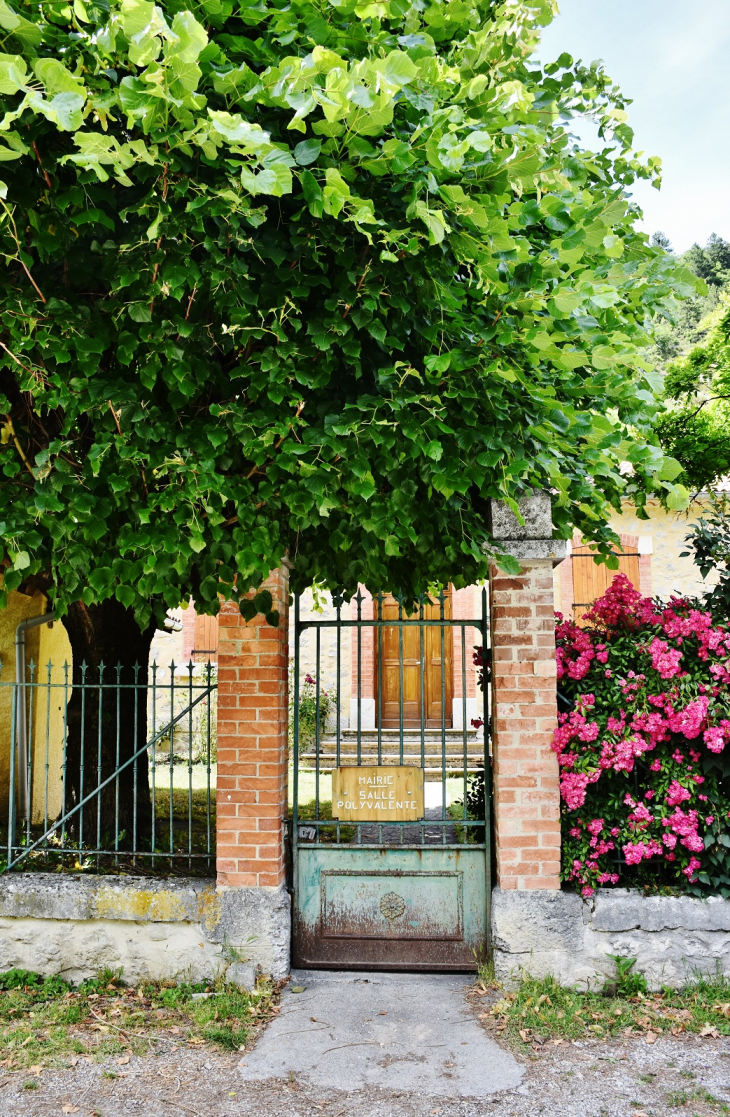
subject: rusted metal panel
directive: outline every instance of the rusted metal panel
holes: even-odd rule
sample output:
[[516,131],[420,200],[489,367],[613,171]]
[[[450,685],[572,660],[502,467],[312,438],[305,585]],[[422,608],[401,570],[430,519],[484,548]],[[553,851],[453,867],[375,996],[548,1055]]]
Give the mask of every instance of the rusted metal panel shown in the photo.
[[485,853],[483,849],[326,849],[315,847],[299,850],[296,890],[297,898],[294,945],[295,964],[302,966],[345,966],[353,968],[444,970],[473,970],[486,945]]

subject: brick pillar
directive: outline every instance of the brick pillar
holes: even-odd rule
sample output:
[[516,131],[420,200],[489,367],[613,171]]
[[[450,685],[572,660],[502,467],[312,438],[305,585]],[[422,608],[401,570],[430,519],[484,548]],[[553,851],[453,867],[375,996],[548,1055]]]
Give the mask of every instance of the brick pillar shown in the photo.
[[282,887],[285,878],[284,821],[287,809],[288,746],[288,572],[281,567],[272,573],[262,587],[270,590],[281,620],[277,629],[270,627],[261,615],[246,624],[235,603],[225,602],[219,615],[218,696],[217,841],[217,873],[219,886]]
[[506,551],[520,560],[522,572],[516,576],[503,575],[494,566],[491,579],[491,614],[493,657],[493,741],[494,809],[498,886],[504,890],[558,889],[560,856],[559,777],[557,759],[550,745],[557,718],[555,656],[553,567],[566,553],[565,543],[551,539],[550,494],[537,493],[521,502],[524,526],[506,506],[492,502],[492,532]]

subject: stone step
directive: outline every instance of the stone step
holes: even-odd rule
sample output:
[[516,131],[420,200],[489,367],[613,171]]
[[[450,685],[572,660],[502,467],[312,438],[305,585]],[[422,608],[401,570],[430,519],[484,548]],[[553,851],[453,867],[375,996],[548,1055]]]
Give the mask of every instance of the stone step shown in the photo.
[[[446,768],[442,768],[441,758],[427,757],[423,769],[426,774],[436,773],[440,776],[443,770],[458,776],[464,773],[463,756],[446,756]],[[320,772],[329,771],[337,765],[337,756],[333,753],[320,754],[319,762]],[[466,771],[471,774],[483,769],[483,757],[467,757]],[[380,761],[381,766],[395,766],[400,765],[400,757],[396,755],[383,755]],[[315,767],[315,759],[313,755],[300,756],[300,767],[312,771]],[[377,754],[367,754],[363,752],[361,759],[362,765],[378,765]],[[340,763],[354,759],[340,753]],[[409,757],[404,756],[404,762],[408,762]],[[413,767],[422,767],[419,763]]]

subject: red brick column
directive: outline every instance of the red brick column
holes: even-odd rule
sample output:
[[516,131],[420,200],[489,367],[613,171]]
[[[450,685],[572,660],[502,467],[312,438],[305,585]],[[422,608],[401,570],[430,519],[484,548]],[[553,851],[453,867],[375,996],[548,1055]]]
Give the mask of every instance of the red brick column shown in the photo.
[[235,603],[224,603],[219,616],[217,817],[217,873],[219,885],[277,887],[284,883],[285,871],[283,822],[287,808],[288,750],[288,574],[284,568],[272,572],[262,588],[270,590],[281,620],[277,629],[269,626],[261,615],[246,624]]
[[556,684],[552,558],[522,560],[520,576],[507,576],[493,568],[491,582],[493,662],[493,730],[495,831],[498,883],[501,889],[559,889],[560,835],[558,763],[550,746],[556,722]]

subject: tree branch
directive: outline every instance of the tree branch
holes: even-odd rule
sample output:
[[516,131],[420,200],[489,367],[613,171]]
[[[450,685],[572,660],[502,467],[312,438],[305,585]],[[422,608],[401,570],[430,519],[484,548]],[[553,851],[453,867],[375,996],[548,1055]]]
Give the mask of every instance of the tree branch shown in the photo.
[[17,227],[13,217],[11,209],[3,201],[3,207],[8,217],[13,230],[11,235],[16,244],[18,252],[18,260],[44,305],[48,302],[35,281],[30,271],[20,255],[22,251],[18,235]]
[[24,465],[35,482],[36,478],[28,459],[21,445],[14,427],[12,419],[10,414],[6,414],[6,428],[12,438],[18,453]]
[[52,183],[48,173],[44,167],[36,141],[34,139],[32,146],[34,152],[46,183],[49,190],[52,190]]

